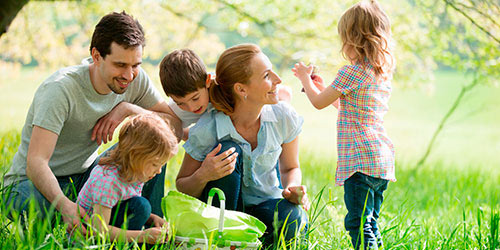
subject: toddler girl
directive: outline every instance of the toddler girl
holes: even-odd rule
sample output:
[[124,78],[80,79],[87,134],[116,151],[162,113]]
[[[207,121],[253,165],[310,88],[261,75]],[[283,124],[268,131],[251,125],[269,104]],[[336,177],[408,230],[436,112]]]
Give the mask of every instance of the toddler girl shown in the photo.
[[345,58],[349,60],[351,65],[343,66],[338,72],[336,78],[329,87],[323,87],[321,77],[315,76],[311,77],[313,66],[307,66],[301,62],[296,64],[292,71],[301,81],[308,98],[317,109],[321,109],[332,104],[340,97],[340,102],[337,125],[338,159],[338,164],[336,172],[336,185],[344,185],[344,199],[348,212],[345,218],[345,226],[350,235],[354,248],[358,250],[362,243],[365,249],[378,249],[383,245],[377,223],[383,198],[383,193],[386,189],[389,181],[395,181],[394,158],[394,152],[393,145],[386,133],[383,126],[383,117],[388,109],[388,102],[391,91],[391,81],[395,63],[393,52],[389,19],[376,1],[363,1],[349,8],[342,16],[338,25],[338,30],[342,43],[342,52]]
[[[165,220],[156,215],[151,213],[151,207],[148,200],[141,196],[143,184],[161,172],[162,167],[170,157],[174,155],[177,149],[177,140],[170,127],[165,120],[154,114],[141,114],[133,117],[126,121],[120,130],[118,146],[110,151],[109,155],[102,158],[91,172],[89,178],[79,193],[77,202],[91,217],[91,225],[101,232],[109,233],[111,240],[119,239],[129,241],[144,242],[153,244],[163,240],[160,227],[165,224]],[[145,224],[153,226],[145,230],[141,230]]]

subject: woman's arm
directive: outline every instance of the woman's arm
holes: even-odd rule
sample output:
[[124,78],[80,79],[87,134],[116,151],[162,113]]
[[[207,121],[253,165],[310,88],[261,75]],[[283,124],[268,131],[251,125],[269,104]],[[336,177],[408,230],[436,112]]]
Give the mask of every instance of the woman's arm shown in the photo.
[[212,150],[206,157],[204,161],[202,162],[196,160],[186,153],[179,172],[176,179],[176,186],[179,191],[194,197],[200,197],[204,188],[209,181],[216,180],[233,173],[238,153],[233,153],[235,149],[230,149],[217,155],[221,148],[220,144]]
[[282,152],[279,159],[279,165],[281,177],[282,184],[284,188],[283,193],[283,197],[289,201],[296,204],[302,204],[307,211],[310,203],[309,202],[306,193],[306,187],[301,184],[301,180],[302,176],[299,164],[298,148],[299,144],[299,137],[297,136],[292,142],[286,143],[282,145]]
[[162,233],[160,227],[155,227],[149,228],[143,231],[139,230],[125,230],[109,225],[110,218],[111,212],[111,208],[106,207],[98,204],[94,204],[93,209],[93,213],[91,221],[92,223],[92,228],[96,229],[102,233],[109,233],[110,239],[111,241],[115,240],[121,240],[129,242],[135,240],[139,243],[145,242],[150,244],[154,244],[157,242],[163,242],[166,238]]

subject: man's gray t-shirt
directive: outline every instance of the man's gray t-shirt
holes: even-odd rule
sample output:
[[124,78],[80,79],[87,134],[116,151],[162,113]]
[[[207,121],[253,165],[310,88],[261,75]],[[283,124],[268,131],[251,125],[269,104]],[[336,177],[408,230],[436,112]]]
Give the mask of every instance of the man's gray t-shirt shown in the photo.
[[9,185],[15,181],[27,179],[26,172],[28,145],[30,141],[33,125],[38,126],[58,134],[56,146],[49,162],[49,166],[56,177],[82,173],[87,169],[83,165],[85,161],[98,147],[97,143],[91,140],[92,131],[97,121],[109,112],[122,101],[132,103],[147,109],[153,106],[162,100],[160,93],[155,88],[146,73],[140,68],[138,75],[123,94],[110,93],[105,95],[97,94],[90,80],[89,65],[84,64],[61,69],[45,80],[37,90],[30,108],[22,131],[21,144],[13,159],[12,167],[4,179],[4,185]]

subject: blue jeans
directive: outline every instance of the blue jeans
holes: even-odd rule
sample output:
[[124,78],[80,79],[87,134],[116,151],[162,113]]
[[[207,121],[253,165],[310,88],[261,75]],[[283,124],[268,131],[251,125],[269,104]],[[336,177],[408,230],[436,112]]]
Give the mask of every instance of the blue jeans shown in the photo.
[[[344,199],[348,212],[345,218],[345,228],[349,233],[354,249],[359,249],[361,242],[361,236],[360,232],[363,231],[364,249],[377,249],[383,246],[381,235],[378,228],[377,221],[379,217],[380,210],[383,199],[383,193],[387,188],[388,184],[388,180],[373,177],[357,172],[345,181],[344,186]],[[364,218],[364,223],[362,224],[362,218]]]
[[[225,209],[230,210],[243,211],[243,203],[241,195],[241,190],[243,171],[243,160],[241,156],[243,155],[242,150],[238,144],[232,141],[222,141],[221,144],[221,149],[217,155],[218,155],[233,147],[235,148],[238,155],[235,166],[235,170],[231,174],[224,177],[220,179],[208,182],[202,192],[201,196],[201,200],[205,202],[208,200],[208,193],[214,186],[220,189],[224,192],[226,200],[225,201]],[[219,199],[214,199],[212,203],[213,206],[220,207]]]
[[[245,207],[245,212],[261,220],[267,227],[265,232],[261,239],[263,243],[264,249],[269,246],[278,242],[281,232],[284,226],[284,237],[286,241],[290,240],[301,230],[301,226],[304,225],[300,234],[305,235],[308,229],[308,220],[305,211],[298,205],[292,203],[287,200],[282,198],[283,199],[271,199],[257,205]],[[278,214],[277,228],[274,227],[274,215],[276,211]],[[287,223],[284,225],[285,219]]]
[[[245,212],[256,217],[262,221],[267,227],[266,231],[262,238],[264,246],[272,244],[278,240],[275,234],[279,237],[279,233],[285,225],[285,239],[289,240],[294,237],[302,224],[306,225],[302,233],[307,232],[307,225],[308,221],[305,213],[300,206],[291,203],[285,199],[271,199],[257,205],[244,207],[241,194],[241,189],[243,173],[243,168],[242,151],[238,144],[232,141],[221,141],[222,147],[219,154],[227,150],[233,146],[239,154],[236,162],[235,169],[231,174],[215,181],[208,182],[203,191],[201,196],[201,200],[206,202],[208,198],[208,193],[211,188],[216,187],[222,190],[226,197],[226,209]],[[279,212],[277,225],[279,226],[275,232],[273,224],[275,211]],[[212,205],[219,207],[218,199],[214,199]],[[287,224],[283,225],[284,220],[287,219]]]
[[[29,205],[31,204],[35,206],[35,210],[39,219],[44,219],[48,218],[50,222],[55,219],[54,215],[55,209],[45,197],[40,193],[29,179],[12,184],[6,189],[8,197],[6,207],[9,211],[8,216],[10,220],[14,219],[12,212],[16,212],[18,214],[29,213]],[[149,201],[151,208],[150,207],[151,212],[161,217],[163,216],[161,208],[161,200],[164,194],[165,172],[166,164],[163,168],[162,172],[146,183],[143,188],[142,196]],[[56,177],[60,187],[63,192],[70,200],[75,201],[79,192],[87,180],[93,167],[98,163],[99,159],[115,146],[113,146],[97,158],[87,171],[81,174],[76,174],[68,176]],[[132,207],[130,204],[126,207]]]
[[149,218],[151,211],[151,206],[148,200],[144,197],[136,196],[124,201],[119,202],[112,210],[111,213],[110,223],[108,224],[121,228],[125,228],[129,230],[141,230],[144,225]]

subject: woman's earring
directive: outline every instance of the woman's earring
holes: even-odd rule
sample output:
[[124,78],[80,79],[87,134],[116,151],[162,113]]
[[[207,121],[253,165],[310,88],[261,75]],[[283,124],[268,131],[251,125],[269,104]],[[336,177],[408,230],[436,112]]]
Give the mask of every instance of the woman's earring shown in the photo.
[[247,99],[247,95],[245,95],[244,97],[245,101]]

